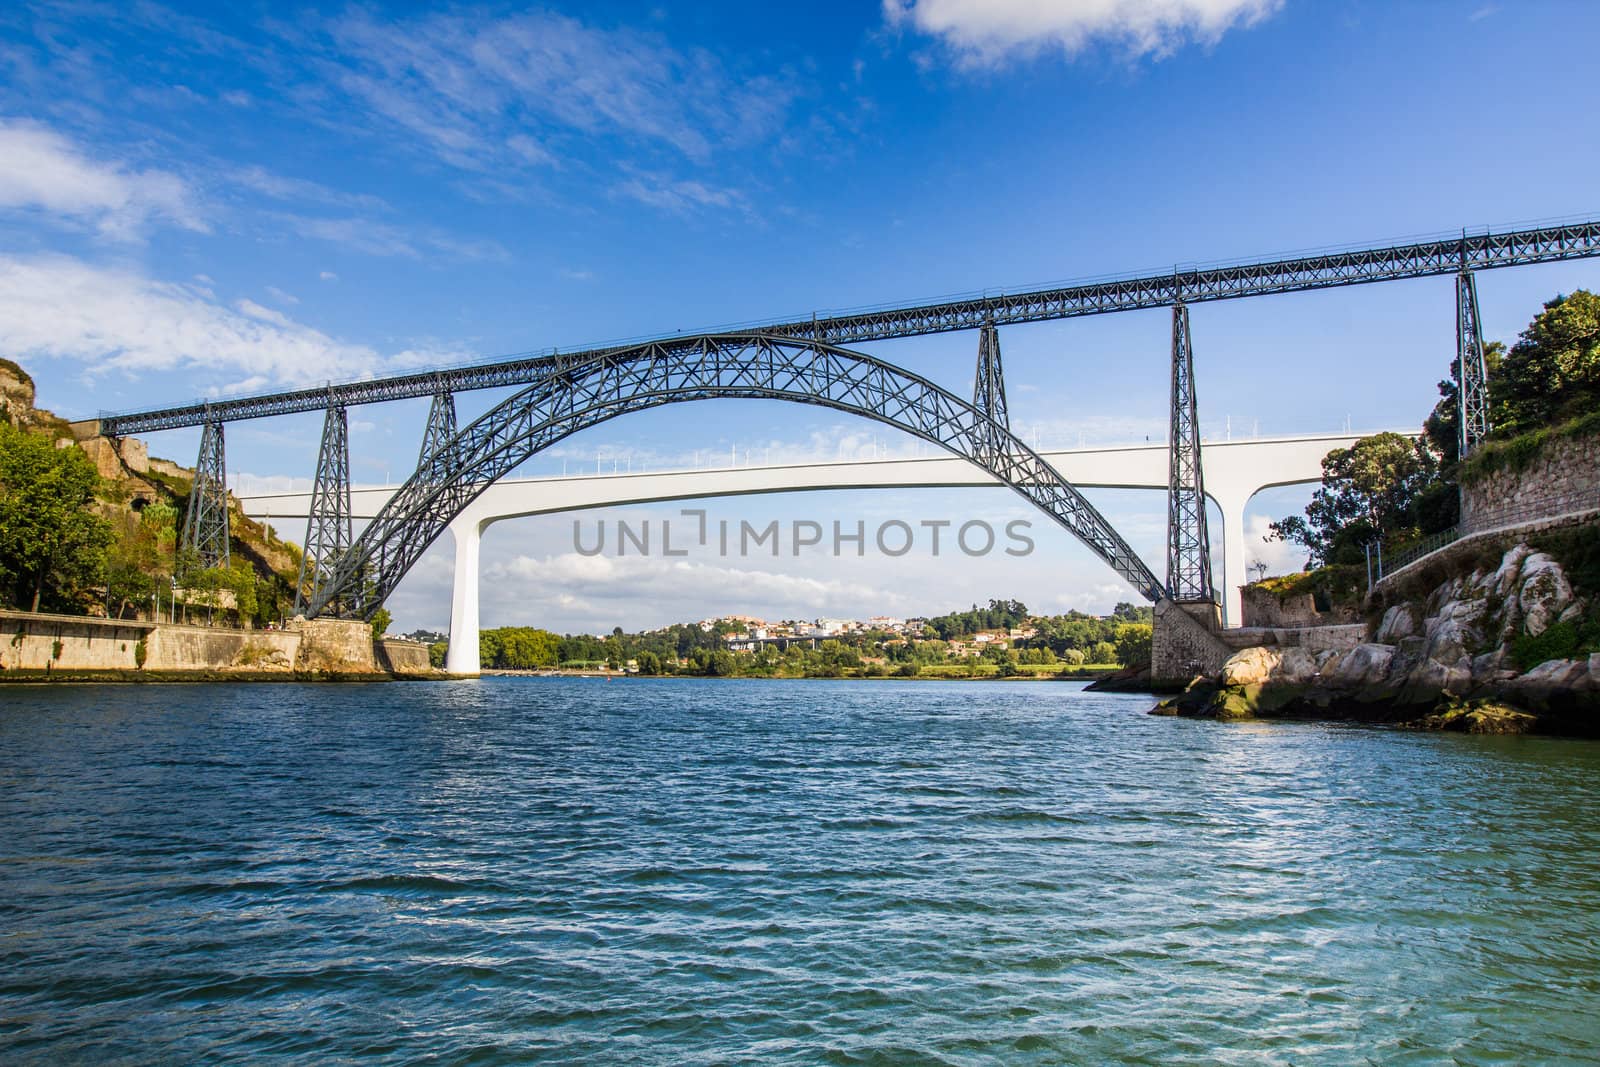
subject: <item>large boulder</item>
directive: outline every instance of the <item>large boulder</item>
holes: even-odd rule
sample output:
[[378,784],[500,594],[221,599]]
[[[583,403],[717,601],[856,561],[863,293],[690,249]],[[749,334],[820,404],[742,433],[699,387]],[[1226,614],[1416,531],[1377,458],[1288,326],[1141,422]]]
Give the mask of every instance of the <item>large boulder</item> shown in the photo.
[[1532,553],[1523,562],[1518,598],[1523,614],[1523,628],[1530,635],[1539,636],[1552,624],[1573,601],[1573,590],[1559,563],[1545,553]]
[[1223,686],[1232,687],[1259,686],[1271,680],[1282,659],[1281,654],[1276,650],[1258,646],[1244,649],[1234,654],[1224,663],[1219,679]]
[[1393,645],[1403,638],[1418,634],[1418,621],[1411,603],[1401,603],[1392,606],[1387,610],[1373,640],[1382,644]]
[[1395,649],[1390,645],[1378,643],[1361,644],[1342,654],[1324,666],[1321,676],[1325,683],[1335,688],[1353,690],[1380,683],[1386,675],[1389,665],[1395,654]]
[[1511,596],[1520,584],[1522,563],[1533,551],[1525,544],[1518,544],[1507,551],[1493,576],[1490,588],[1495,595],[1503,599]]
[[1450,600],[1441,605],[1437,614],[1429,618],[1425,623],[1426,643],[1423,655],[1427,658],[1453,665],[1468,656],[1482,644],[1484,640],[1480,625],[1487,614],[1488,603],[1482,596],[1468,599]]

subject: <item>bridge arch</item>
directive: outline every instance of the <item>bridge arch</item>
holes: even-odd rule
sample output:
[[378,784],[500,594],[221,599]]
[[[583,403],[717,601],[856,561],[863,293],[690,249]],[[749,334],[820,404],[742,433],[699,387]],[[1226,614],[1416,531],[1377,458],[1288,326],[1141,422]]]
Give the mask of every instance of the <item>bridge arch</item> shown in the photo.
[[308,613],[371,616],[423,552],[478,495],[530,457],[578,431],[627,413],[685,401],[731,397],[785,400],[828,407],[885,423],[971,461],[1041,508],[1153,602],[1166,594],[1162,583],[1083,495],[1032,449],[965,400],[923,378],[865,354],[817,342],[752,333],[687,337],[598,352],[556,366],[550,373],[464,427],[426,458],[331,569]]

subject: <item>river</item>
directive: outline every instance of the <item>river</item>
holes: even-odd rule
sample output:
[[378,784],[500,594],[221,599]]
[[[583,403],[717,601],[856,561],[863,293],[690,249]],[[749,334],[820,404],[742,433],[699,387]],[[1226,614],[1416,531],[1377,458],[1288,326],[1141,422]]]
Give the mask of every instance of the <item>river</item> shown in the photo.
[[1338,725],[1198,722],[1146,716],[1149,697],[1085,694],[1077,684],[497,678],[463,684],[0,687],[0,1061],[26,1063],[323,1062],[891,1064],[1591,1062],[1600,1057],[1600,742],[1430,734]]

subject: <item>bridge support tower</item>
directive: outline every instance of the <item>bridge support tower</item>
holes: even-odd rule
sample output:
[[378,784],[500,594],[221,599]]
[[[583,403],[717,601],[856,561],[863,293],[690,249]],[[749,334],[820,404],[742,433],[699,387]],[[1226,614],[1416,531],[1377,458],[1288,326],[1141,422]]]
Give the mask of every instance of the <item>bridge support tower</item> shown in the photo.
[[1215,600],[1202,464],[1188,307],[1178,303],[1173,309],[1171,376],[1171,421],[1169,443],[1169,502],[1167,576],[1168,596],[1177,603],[1215,604]]
[[[975,378],[973,406],[1002,430],[1009,430],[1009,420],[998,331],[992,323],[986,323],[980,330],[978,364]],[[990,433],[989,439],[980,446],[980,454],[993,455],[999,451],[999,438],[1004,435]]]
[[[347,412],[345,406],[330,401],[326,413],[311,501],[296,597],[295,614],[302,614],[308,604],[314,603],[340,557],[353,542],[350,492],[350,474]],[[337,601],[330,603],[328,614],[338,617],[347,606]]]
[[1487,372],[1474,274],[1464,268],[1457,277],[1457,340],[1458,438],[1459,456],[1464,460],[1488,434],[1491,428],[1488,410]]
[[230,532],[225,467],[223,422],[208,419],[204,423],[194,479],[180,542],[183,548],[193,550],[203,568],[226,567],[230,560]]
[[1161,687],[1186,684],[1194,675],[1220,667],[1216,654],[1222,643],[1214,636],[1222,625],[1213,582],[1189,316],[1187,307],[1181,302],[1173,307],[1172,322],[1170,435],[1169,440],[1169,503],[1167,567],[1167,596],[1157,604],[1152,637],[1152,684]]

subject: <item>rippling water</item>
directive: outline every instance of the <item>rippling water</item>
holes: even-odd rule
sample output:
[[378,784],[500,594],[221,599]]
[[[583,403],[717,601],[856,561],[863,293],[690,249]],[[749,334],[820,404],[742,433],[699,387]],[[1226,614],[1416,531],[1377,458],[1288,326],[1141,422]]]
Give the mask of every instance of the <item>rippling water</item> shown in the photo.
[[448,1063],[932,1063],[1587,1062],[1600,1056],[1600,746],[1593,742],[1481,738],[1291,724],[1223,725],[1146,717],[1148,698],[1086,694],[1069,684],[498,679],[454,684],[0,688],[0,1060],[45,1063],[383,1059]]

